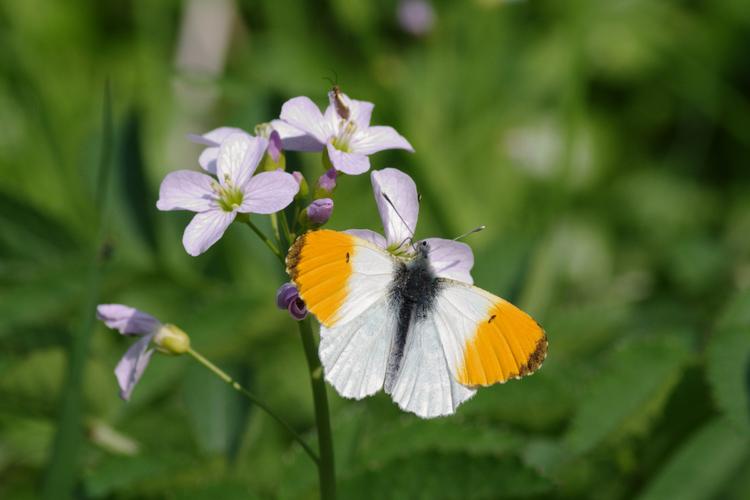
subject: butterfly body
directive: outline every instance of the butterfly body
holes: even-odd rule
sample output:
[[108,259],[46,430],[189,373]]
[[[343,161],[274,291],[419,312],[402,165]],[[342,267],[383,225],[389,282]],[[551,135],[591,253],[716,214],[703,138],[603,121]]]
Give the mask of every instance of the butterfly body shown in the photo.
[[318,230],[300,236],[289,251],[287,269],[308,308],[321,323],[321,340],[319,352],[326,379],[344,397],[359,399],[384,389],[401,408],[425,418],[451,414],[476,392],[476,387],[489,385],[530,374],[540,366],[546,354],[547,341],[544,332],[534,320],[507,301],[469,284],[444,277],[435,268],[436,255],[426,241],[418,242],[414,251],[395,255],[360,237],[338,231]]

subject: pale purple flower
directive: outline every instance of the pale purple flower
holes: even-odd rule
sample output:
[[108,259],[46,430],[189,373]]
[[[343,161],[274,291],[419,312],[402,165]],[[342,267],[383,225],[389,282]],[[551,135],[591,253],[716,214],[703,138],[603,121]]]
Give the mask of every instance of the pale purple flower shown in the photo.
[[126,352],[115,368],[115,373],[120,389],[120,397],[125,400],[129,399],[135,386],[140,379],[150,360],[154,350],[150,345],[157,333],[162,328],[162,323],[155,318],[134,308],[118,304],[102,304],[97,307],[97,318],[101,320],[109,327],[118,330],[121,334],[141,337]]
[[272,214],[283,209],[291,203],[299,189],[299,185],[292,175],[281,171],[264,172],[253,175],[266,150],[267,139],[251,136],[242,131],[225,137],[219,146],[215,164],[217,180],[207,174],[185,170],[176,171],[167,175],[161,185],[157,209],[162,210],[186,210],[197,212],[183,234],[183,244],[189,255],[198,256],[219,240],[238,213]]
[[[415,255],[414,249],[420,242],[413,243],[413,237],[417,222],[419,209],[419,201],[415,183],[408,175],[396,169],[388,168],[371,172],[371,178],[375,199],[384,229],[385,237],[373,231],[361,229],[353,229],[346,232],[367,240],[395,254],[402,255]],[[469,283],[474,283],[470,273],[474,260],[470,246],[457,241],[439,238],[429,238],[421,241],[427,241],[429,250],[428,259],[437,276]]]
[[282,107],[280,119],[272,122],[273,127],[279,132],[285,150],[305,151],[309,152],[327,150],[328,156],[334,168],[346,174],[355,175],[366,172],[370,167],[369,155],[386,149],[403,149],[413,152],[414,150],[408,141],[391,127],[385,126],[370,126],[370,120],[374,105],[369,102],[354,100],[342,93],[331,91],[329,95],[329,105],[323,115],[310,98],[302,96],[288,100]]
[[326,223],[332,214],[334,207],[334,203],[332,199],[328,198],[315,199],[307,208],[306,213],[309,221],[316,225],[321,225]]
[[399,4],[397,12],[398,21],[401,27],[407,32],[413,35],[418,36],[424,35],[430,31],[434,25],[435,15],[434,10],[430,2],[426,0],[402,0]]
[[292,283],[285,283],[277,290],[276,299],[276,304],[279,309],[286,309],[293,318],[298,321],[302,320],[307,316],[308,312],[305,304],[299,296],[296,286]]

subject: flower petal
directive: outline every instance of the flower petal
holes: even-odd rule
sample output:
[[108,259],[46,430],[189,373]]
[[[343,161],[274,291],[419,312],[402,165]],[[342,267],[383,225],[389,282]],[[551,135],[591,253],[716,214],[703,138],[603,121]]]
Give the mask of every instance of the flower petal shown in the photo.
[[[417,191],[414,181],[406,174],[394,168],[387,168],[382,170],[371,172],[371,179],[375,198],[383,225],[386,239],[388,246],[401,244],[413,238],[418,218],[419,206]],[[391,203],[385,200],[386,195]]]
[[369,155],[383,150],[392,149],[404,149],[414,153],[414,150],[409,142],[391,127],[385,126],[374,126],[358,131],[355,135],[351,143],[351,150],[358,153]]
[[337,150],[330,141],[327,145],[328,154],[332,164],[338,171],[351,175],[356,175],[361,174],[369,170],[370,166],[369,158],[365,155],[357,153],[349,153]]
[[161,323],[155,318],[148,314],[131,307],[119,304],[99,304],[96,313],[98,319],[102,321],[110,328],[118,330],[121,334],[130,335],[136,334],[139,335],[151,333],[160,327]]
[[235,133],[246,133],[241,129],[233,127],[220,127],[201,135],[195,134],[188,134],[188,139],[192,142],[209,146],[219,146],[226,138]]
[[198,212],[209,210],[216,205],[216,196],[212,189],[213,178],[203,173],[185,170],[179,170],[168,174],[161,183],[159,197],[156,205],[158,209],[163,211],[174,210],[188,210]]
[[360,238],[364,239],[377,246],[385,249],[387,245],[385,238],[380,234],[370,230],[364,229],[350,229],[344,231],[344,232]]
[[211,146],[203,150],[199,156],[198,162],[201,167],[208,172],[214,175],[218,174],[217,173],[217,161],[219,150],[219,146]]
[[227,212],[219,208],[196,214],[186,228],[183,235],[183,245],[187,252],[192,256],[197,256],[204,252],[217,241],[218,241],[236,216],[235,212]]
[[251,136],[245,133],[237,133],[231,135],[222,142],[219,150],[217,162],[217,175],[223,186],[229,180],[234,187],[242,188],[249,180],[266,151],[268,141],[264,138]]
[[332,132],[319,109],[308,97],[300,96],[291,99],[284,103],[280,114],[280,118],[294,127],[314,137],[321,145],[326,143]]
[[148,348],[153,336],[149,335],[140,339],[128,349],[115,368],[115,373],[120,389],[120,397],[124,400],[129,400],[133,390],[147,366],[154,351]]
[[463,282],[473,284],[473,279],[470,273],[474,263],[474,258],[472,250],[467,244],[457,241],[439,238],[429,238],[425,240],[429,246],[429,260],[434,270],[438,276]]
[[324,144],[311,135],[281,120],[273,120],[271,123],[272,127],[279,133],[282,141],[282,149],[289,151],[315,152],[322,151]]
[[239,211],[245,213],[271,214],[286,208],[293,200],[299,189],[299,184],[291,174],[278,170],[271,172],[263,172],[252,177],[244,189],[243,201]]

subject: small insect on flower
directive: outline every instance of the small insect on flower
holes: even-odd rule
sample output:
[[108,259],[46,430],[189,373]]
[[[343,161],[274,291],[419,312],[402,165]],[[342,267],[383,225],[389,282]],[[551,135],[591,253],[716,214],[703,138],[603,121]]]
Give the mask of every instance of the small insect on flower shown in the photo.
[[148,314],[131,307],[119,304],[102,304],[97,307],[97,318],[102,321],[109,327],[117,330],[124,335],[141,337],[129,348],[121,359],[115,369],[115,373],[120,389],[120,397],[125,400],[129,400],[135,386],[142,376],[149,363],[155,348],[169,354],[184,354],[190,350],[190,340],[186,333],[174,325],[168,324],[162,324],[159,320]]
[[266,150],[268,140],[241,132],[229,135],[220,145],[216,161],[216,179],[209,175],[193,171],[181,170],[168,174],[162,182],[157,206],[159,210],[186,210],[197,212],[183,234],[183,244],[189,255],[198,256],[219,240],[238,214],[270,214],[282,210],[292,202],[299,189],[300,185],[291,174],[280,171],[263,172],[253,175]]
[[384,389],[401,408],[426,419],[454,413],[459,405],[474,395],[478,386],[486,386],[531,374],[541,366],[548,350],[545,331],[528,315],[505,300],[472,285],[470,271],[473,264],[473,254],[468,246],[453,240],[434,238],[413,242],[419,207],[416,186],[409,176],[394,168],[371,173],[373,189],[386,236],[365,230],[336,231],[326,230],[311,231],[299,237],[292,246],[286,260],[288,273],[309,310],[321,323],[319,353],[326,379],[344,397],[360,399]]
[[357,175],[368,171],[370,167],[369,155],[388,149],[403,149],[413,152],[413,146],[392,127],[384,126],[370,126],[370,120],[374,105],[369,102],[351,99],[336,86],[328,93],[329,105],[323,114],[315,104],[307,97],[296,97],[286,102],[282,107],[279,120],[274,120],[271,125],[280,133],[284,150],[313,152],[326,150],[331,163],[336,170],[351,175]]

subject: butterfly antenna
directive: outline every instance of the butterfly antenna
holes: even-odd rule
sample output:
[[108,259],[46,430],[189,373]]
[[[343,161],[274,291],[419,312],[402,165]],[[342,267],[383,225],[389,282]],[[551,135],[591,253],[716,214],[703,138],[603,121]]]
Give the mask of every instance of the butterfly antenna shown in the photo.
[[481,231],[485,229],[487,225],[481,225],[453,239],[455,241],[457,241],[466,237],[470,235]]
[[391,200],[386,193],[381,193],[386,202],[392,207],[394,211],[410,233],[411,235],[410,237],[401,242],[398,248],[400,248],[406,241],[411,240],[413,241],[414,234],[412,230],[409,225],[401,215]]

